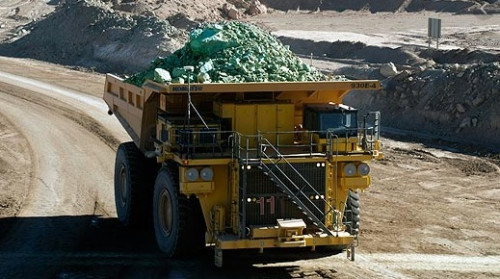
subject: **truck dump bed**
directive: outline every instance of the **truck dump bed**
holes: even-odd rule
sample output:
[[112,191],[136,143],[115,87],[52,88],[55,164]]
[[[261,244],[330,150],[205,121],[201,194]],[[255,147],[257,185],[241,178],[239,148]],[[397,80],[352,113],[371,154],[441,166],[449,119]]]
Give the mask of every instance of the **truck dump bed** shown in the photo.
[[107,73],[103,98],[109,107],[110,113],[114,113],[139,148],[144,152],[154,149],[154,142],[158,115],[157,110],[160,106],[160,102],[166,102],[167,98],[161,98],[160,96],[187,94],[209,100],[215,100],[225,94],[232,94],[241,101],[245,102],[245,94],[255,94],[272,92],[275,100],[295,104],[295,123],[302,123],[303,104],[314,103],[327,103],[332,102],[341,105],[343,96],[352,90],[380,90],[380,82],[375,80],[339,81],[309,82],[278,82],[226,84],[220,83],[163,84],[147,81],[140,87],[127,83],[121,78]]

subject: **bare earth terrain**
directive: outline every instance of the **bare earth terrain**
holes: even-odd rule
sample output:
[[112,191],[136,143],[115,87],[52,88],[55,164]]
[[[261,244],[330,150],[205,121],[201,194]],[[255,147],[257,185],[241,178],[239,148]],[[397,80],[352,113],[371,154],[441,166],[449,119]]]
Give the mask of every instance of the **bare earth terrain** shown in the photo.
[[[425,140],[386,133],[383,142],[384,159],[372,163],[373,186],[362,194],[362,224],[355,262],[349,261],[344,254],[330,255],[303,253],[236,253],[227,256],[226,269],[213,268],[210,248],[200,258],[185,260],[167,260],[158,252],[150,229],[137,230],[125,229],[116,222],[113,192],[113,166],[117,144],[130,139],[115,118],[107,115],[107,108],[101,98],[104,79],[102,74],[77,71],[58,65],[27,59],[0,57],[0,278],[480,278],[500,278],[500,156],[496,151],[433,140]],[[443,18],[445,30],[450,31],[442,43],[445,48],[465,47],[497,53],[500,49],[499,15],[455,15],[424,12],[395,14],[389,13],[343,12],[299,13],[295,12],[278,12],[249,19],[281,36],[334,42],[338,36],[376,46],[426,45],[426,19],[430,16]],[[320,69],[331,71],[360,62],[315,58],[312,63]],[[13,6],[23,1],[7,1]]]

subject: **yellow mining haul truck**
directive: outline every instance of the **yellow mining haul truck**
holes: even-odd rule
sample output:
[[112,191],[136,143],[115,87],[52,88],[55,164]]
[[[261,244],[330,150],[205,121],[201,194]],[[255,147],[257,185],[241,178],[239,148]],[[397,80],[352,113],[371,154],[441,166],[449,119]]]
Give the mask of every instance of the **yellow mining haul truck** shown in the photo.
[[222,84],[163,84],[147,81],[140,87],[126,83],[119,77],[107,74],[104,95],[110,114],[114,113],[134,141],[121,144],[117,152],[115,168],[115,194],[118,219],[126,225],[138,224],[152,218],[158,247],[169,256],[186,255],[209,245],[215,248],[215,265],[222,266],[222,251],[232,249],[257,249],[262,252],[268,248],[308,247],[312,250],[321,247],[339,250],[347,249],[353,259],[359,224],[359,191],[369,187],[370,181],[368,161],[383,156],[379,150],[379,113],[373,112],[358,118],[356,109],[342,104],[342,97],[352,90],[379,90],[379,81],[284,82]]

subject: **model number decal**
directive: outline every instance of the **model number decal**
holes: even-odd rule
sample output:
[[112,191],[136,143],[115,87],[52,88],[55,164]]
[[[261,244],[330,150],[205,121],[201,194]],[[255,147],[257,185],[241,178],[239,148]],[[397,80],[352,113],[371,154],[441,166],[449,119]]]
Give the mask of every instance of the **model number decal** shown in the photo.
[[189,87],[189,86],[184,85],[182,86],[173,86],[172,89],[173,92],[188,92],[190,88],[191,93],[192,92],[203,91],[203,87],[201,86],[193,85]]
[[377,88],[377,84],[374,82],[365,83],[359,82],[355,82],[351,83],[351,88],[354,89],[375,89]]

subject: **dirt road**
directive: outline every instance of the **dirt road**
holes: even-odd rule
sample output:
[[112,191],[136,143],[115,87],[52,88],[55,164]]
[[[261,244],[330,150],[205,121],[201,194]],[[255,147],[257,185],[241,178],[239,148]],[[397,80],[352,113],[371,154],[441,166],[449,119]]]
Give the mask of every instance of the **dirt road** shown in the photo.
[[[51,221],[45,217],[66,216],[81,216],[94,214],[98,206],[103,208],[106,212],[113,212],[113,204],[112,191],[108,188],[99,186],[112,183],[110,174],[114,170],[110,160],[114,155],[114,151],[111,147],[114,143],[114,136],[106,134],[108,130],[99,131],[99,125],[75,106],[68,109],[65,101],[70,102],[70,97],[60,95],[57,99],[49,96],[57,91],[45,91],[42,85],[1,73],[0,81],[34,88],[28,89],[2,84],[2,94],[0,94],[0,104],[3,116],[10,121],[26,141],[31,155],[31,171],[25,185],[29,185],[28,193],[17,216],[18,220],[8,234],[2,246],[2,250],[28,253],[47,252],[57,249],[70,249],[75,245],[74,241],[82,233],[81,228],[86,219]],[[3,262],[0,274],[22,276],[31,275],[32,271],[15,259],[12,266],[11,261]],[[83,168],[84,164],[93,168]]]
[[[278,16],[271,14],[261,15],[247,19],[248,21],[265,26],[278,36],[333,42],[338,41],[346,41],[361,42],[373,46],[397,47],[402,46],[427,46],[427,30],[428,18],[438,18],[442,20],[442,37],[439,43],[440,49],[448,49],[465,48],[473,50],[485,50],[500,51],[500,26],[498,22],[498,15],[457,15],[431,12],[413,13],[377,13],[373,14],[369,12],[346,12],[340,13],[327,11],[320,13],[292,12]],[[312,49],[310,51],[319,56],[321,54]]]

